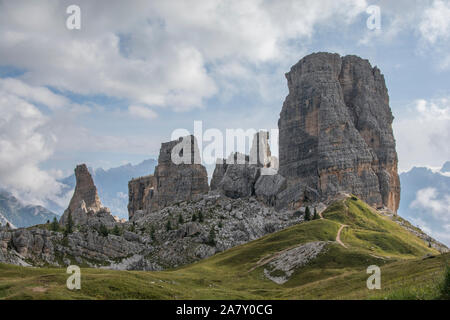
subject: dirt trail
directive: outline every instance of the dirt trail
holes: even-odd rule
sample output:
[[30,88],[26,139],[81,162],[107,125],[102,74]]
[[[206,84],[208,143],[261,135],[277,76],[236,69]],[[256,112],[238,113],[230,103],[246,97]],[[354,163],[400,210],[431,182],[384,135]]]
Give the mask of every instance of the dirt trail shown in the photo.
[[349,227],[346,225],[341,225],[341,226],[338,231],[336,238],[336,242],[337,242],[345,248],[347,248],[347,246],[341,241],[340,237],[341,231],[342,231],[344,227]]

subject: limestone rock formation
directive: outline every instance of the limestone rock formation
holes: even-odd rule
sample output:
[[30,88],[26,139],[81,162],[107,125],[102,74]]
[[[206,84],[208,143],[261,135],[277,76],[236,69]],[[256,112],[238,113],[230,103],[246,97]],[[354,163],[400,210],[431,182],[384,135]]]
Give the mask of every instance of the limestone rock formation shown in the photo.
[[287,181],[284,177],[277,173],[273,175],[261,175],[258,179],[255,184],[255,194],[257,198],[261,200],[265,203],[269,205],[276,206],[277,201],[277,197],[280,193],[286,189],[287,185]]
[[393,118],[389,104],[389,98],[383,75],[377,67],[372,67],[368,61],[355,56],[341,57],[337,54],[323,53],[315,53],[305,57],[292,67],[286,75],[289,91],[280,114],[279,125],[279,144],[280,166],[279,173],[288,179],[289,189],[297,184],[317,190],[321,198],[328,199],[340,192],[349,192],[358,196],[371,205],[378,208],[387,207],[395,213],[399,207],[400,187],[397,171],[397,157],[392,129]]
[[209,192],[208,180],[206,168],[201,164],[200,155],[195,137],[191,135],[172,141],[166,143],[162,143],[158,160],[158,164],[153,175],[131,180],[129,183],[129,217],[132,218],[137,211],[153,212],[163,208],[176,202],[190,200],[201,194]]
[[[233,163],[227,159],[226,170],[224,175],[219,185],[220,190],[227,196],[231,198],[251,197],[254,193],[254,186],[260,175],[259,167],[255,164],[250,164],[249,157],[238,153],[235,153],[231,155],[235,162]],[[244,163],[238,161],[239,156],[246,160]]]
[[274,205],[277,193],[281,192],[286,186],[285,180],[282,176],[277,174],[278,161],[276,157],[271,156],[269,141],[269,133],[264,131],[259,131],[254,136],[249,156],[239,153],[233,153],[226,159],[219,159],[213,174],[211,182],[211,190],[217,190],[226,196],[234,199],[248,197],[256,195],[261,200],[267,204]]
[[102,206],[100,199],[97,192],[97,189],[89,172],[85,164],[81,164],[75,168],[76,184],[74,193],[68,207],[65,211],[60,220],[60,225],[67,225],[69,214],[71,215],[74,225],[83,225],[87,224],[89,219],[94,216],[98,219],[103,220],[104,224],[110,224],[114,222],[114,220],[109,209]]
[[137,210],[144,210],[145,206],[145,200],[147,196],[152,197],[156,186],[156,179],[154,175],[149,175],[139,178],[133,179],[128,183],[129,197],[129,203],[128,205],[129,219],[131,219]]

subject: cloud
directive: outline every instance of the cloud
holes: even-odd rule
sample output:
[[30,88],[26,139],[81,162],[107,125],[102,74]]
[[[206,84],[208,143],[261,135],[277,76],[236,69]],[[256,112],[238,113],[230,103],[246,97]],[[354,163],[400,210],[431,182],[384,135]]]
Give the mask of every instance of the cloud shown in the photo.
[[0,91],[0,186],[15,194],[20,192],[21,196],[20,198],[26,201],[42,203],[42,199],[53,195],[59,191],[60,186],[52,176],[39,168],[39,164],[51,156],[56,138],[43,129],[48,120],[36,107],[20,97],[5,91],[3,87]]
[[450,3],[439,0],[436,0],[431,7],[427,8],[423,13],[423,18],[419,25],[419,28],[422,38],[431,44],[435,43],[439,40],[446,40],[450,38]]
[[[27,1],[1,2],[0,7],[0,62],[25,70],[21,77],[26,83],[38,86],[49,86],[65,92],[71,92],[83,95],[104,95],[127,100],[129,104],[168,107],[176,111],[184,111],[203,106],[205,100],[221,92],[220,86],[233,85],[214,70],[214,65],[234,63],[237,67],[250,72],[255,66],[270,75],[270,70],[264,68],[264,64],[276,61],[291,64],[297,59],[302,43],[301,39],[311,39],[317,26],[332,24],[348,25],[367,8],[367,2],[362,0],[342,1],[277,1],[269,2],[257,0],[241,1],[200,0],[195,2],[135,1],[128,3],[117,1],[81,1],[77,3],[81,8],[81,30],[69,31],[65,26],[67,2],[42,1],[38,4]],[[266,81],[265,88],[270,88],[271,83]]]
[[411,217],[410,218],[412,222],[420,227],[427,233],[448,245],[450,244],[450,194],[439,192],[436,188],[428,187],[417,191],[415,200],[410,205],[410,209],[419,209],[419,216]]
[[431,57],[435,57],[435,59],[439,61],[438,66],[443,70],[450,68],[450,56],[449,52],[450,42],[450,3],[447,1],[435,0],[432,5],[424,10],[418,28],[422,43],[421,44],[420,51],[424,54]]
[[416,194],[416,198],[410,205],[410,207],[415,208],[420,208],[424,209],[428,211],[437,219],[443,222],[450,222],[450,194],[445,194],[440,196],[435,188],[426,188],[419,190]]
[[400,171],[409,170],[413,166],[440,166],[450,158],[450,127],[450,98],[441,98],[439,99],[428,100],[420,99],[415,101],[407,114],[399,118],[394,121],[394,130],[397,143],[397,150],[399,157]]
[[157,114],[152,110],[147,107],[143,106],[136,105],[132,105],[128,107],[128,110],[130,114],[131,115],[138,118],[149,119],[153,119],[157,117]]

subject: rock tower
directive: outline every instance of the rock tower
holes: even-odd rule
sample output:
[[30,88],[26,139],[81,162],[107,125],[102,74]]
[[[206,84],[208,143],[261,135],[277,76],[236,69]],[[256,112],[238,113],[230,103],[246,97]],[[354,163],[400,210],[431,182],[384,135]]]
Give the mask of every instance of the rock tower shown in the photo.
[[305,57],[292,67],[286,75],[289,91],[282,108],[278,124],[279,128],[279,173],[287,178],[289,186],[302,185],[317,191],[322,199],[330,198],[340,192],[347,192],[355,194],[374,207],[387,207],[395,213],[398,209],[400,197],[400,185],[397,170],[397,156],[392,128],[393,117],[389,105],[389,98],[384,78],[377,67],[372,67],[368,61],[355,56],[341,57],[337,54],[325,53],[315,53]]

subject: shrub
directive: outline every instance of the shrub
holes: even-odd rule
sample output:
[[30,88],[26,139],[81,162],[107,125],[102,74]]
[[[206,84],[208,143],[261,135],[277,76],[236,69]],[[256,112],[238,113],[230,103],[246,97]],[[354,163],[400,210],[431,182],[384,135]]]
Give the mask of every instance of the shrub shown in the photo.
[[166,224],[166,231],[170,231],[172,229],[171,222],[169,219]]
[[121,235],[121,231],[118,226],[117,224],[116,224],[113,229],[112,231],[112,235],[113,234],[117,236],[120,236]]
[[101,235],[105,237],[107,237],[109,232],[105,225],[101,224],[103,225],[100,225],[99,230],[98,230]]
[[203,213],[200,211],[198,214],[198,219],[201,224],[204,220]]
[[197,220],[197,216],[195,212],[194,213],[192,216],[192,221],[195,222]]
[[178,222],[179,224],[183,224],[184,222],[184,221],[183,217],[180,213],[178,217]]

